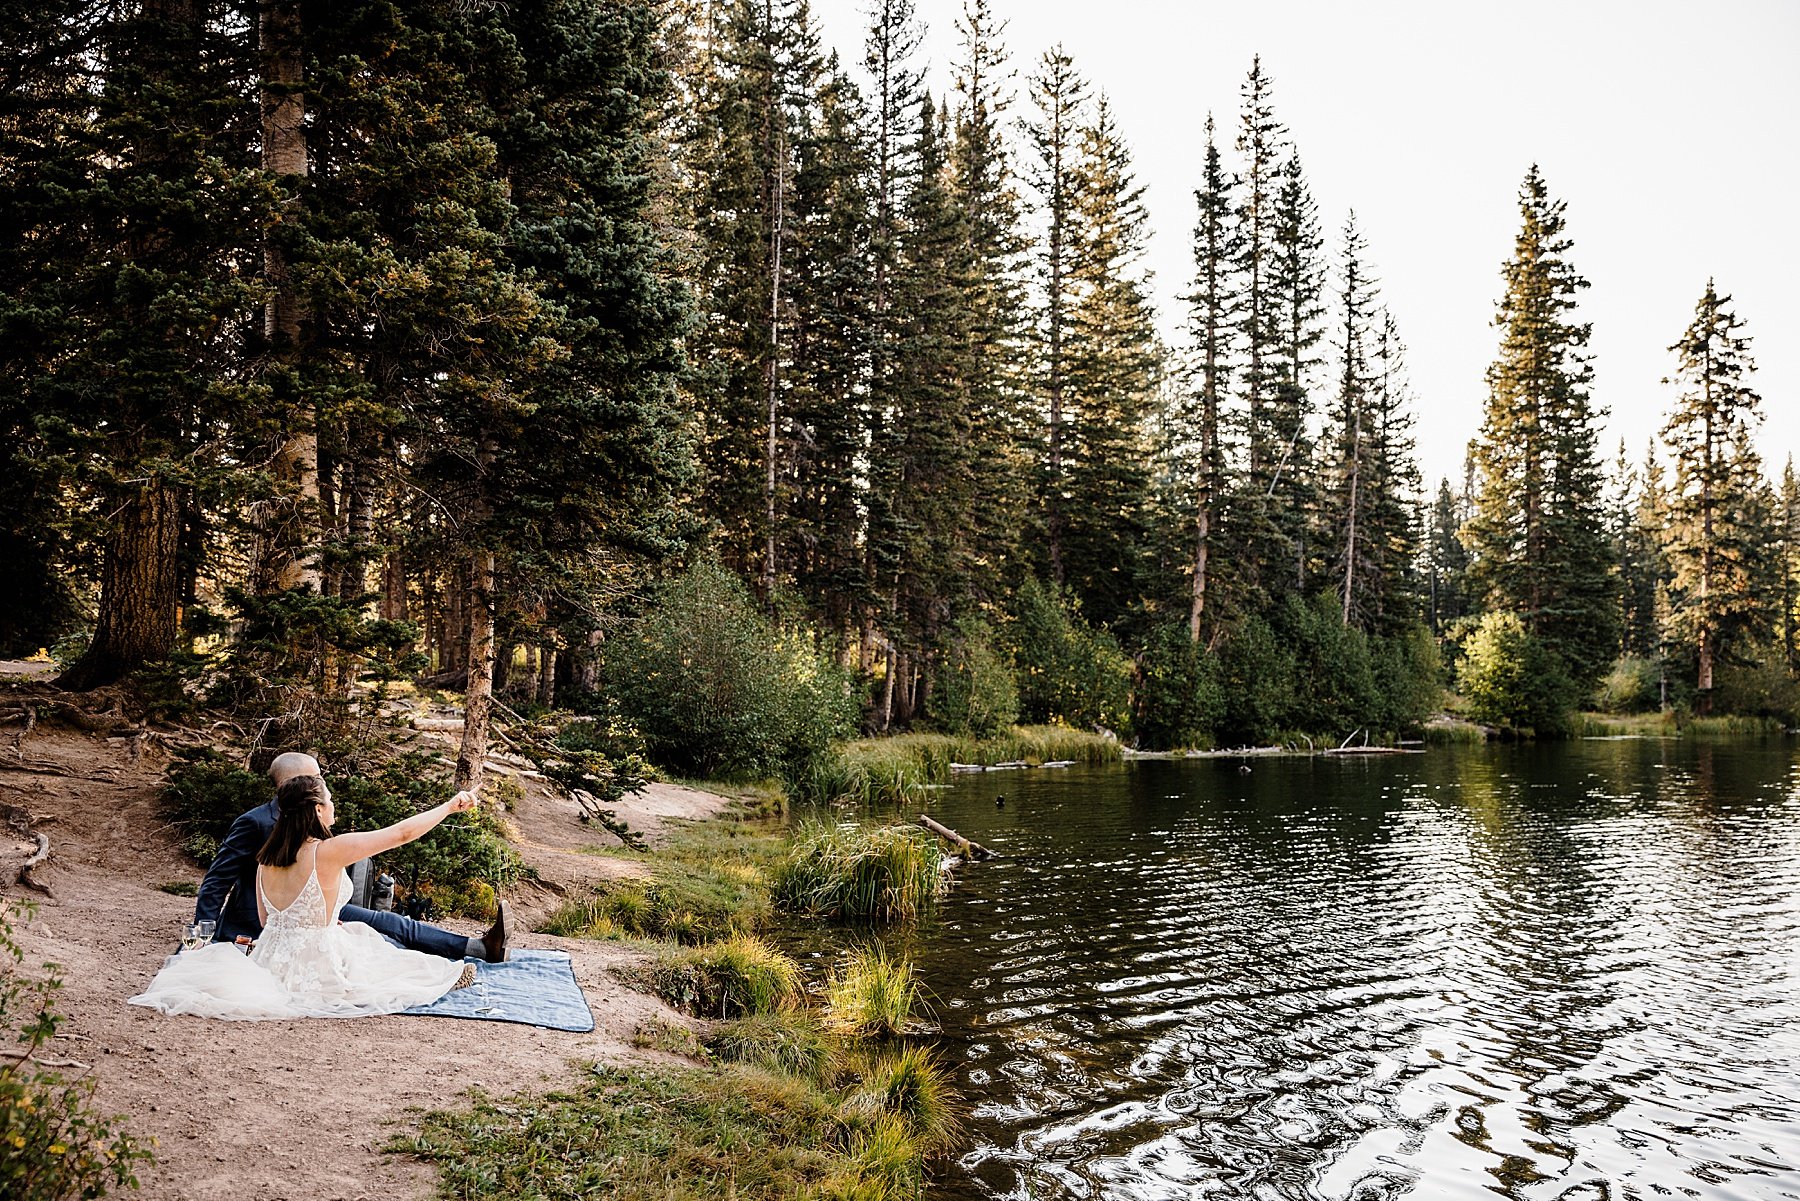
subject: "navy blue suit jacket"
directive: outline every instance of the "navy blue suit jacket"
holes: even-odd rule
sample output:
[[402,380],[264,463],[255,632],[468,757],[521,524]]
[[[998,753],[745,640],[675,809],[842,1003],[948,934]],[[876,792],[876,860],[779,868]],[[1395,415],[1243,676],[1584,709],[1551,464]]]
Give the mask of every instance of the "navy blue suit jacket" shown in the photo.
[[230,941],[241,935],[257,938],[262,928],[255,892],[256,856],[272,832],[277,818],[276,801],[272,800],[242,814],[234,822],[215,856],[197,893],[195,921],[212,920],[216,922],[215,940]]

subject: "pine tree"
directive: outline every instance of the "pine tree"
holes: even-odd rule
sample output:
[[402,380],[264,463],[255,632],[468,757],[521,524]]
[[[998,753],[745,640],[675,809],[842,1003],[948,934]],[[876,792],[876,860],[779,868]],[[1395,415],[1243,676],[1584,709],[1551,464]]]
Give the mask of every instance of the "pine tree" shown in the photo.
[[1800,476],[1796,475],[1792,454],[1785,463],[1778,495],[1775,520],[1779,546],[1781,591],[1778,624],[1785,660],[1790,676],[1800,672],[1800,639],[1796,632],[1796,607],[1800,605],[1800,589],[1797,585],[1796,575],[1800,553]]
[[1233,327],[1239,313],[1234,265],[1240,252],[1240,234],[1233,218],[1232,182],[1224,171],[1215,139],[1213,117],[1208,114],[1201,187],[1194,192],[1199,212],[1194,232],[1195,286],[1189,297],[1189,327],[1195,347],[1197,374],[1190,418],[1192,427],[1195,528],[1189,618],[1190,640],[1200,642],[1209,610],[1218,611],[1220,590],[1216,562],[1211,553],[1220,525],[1221,507],[1230,489],[1221,417],[1229,386]]
[[1563,662],[1578,692],[1590,689],[1609,662],[1616,612],[1605,528],[1603,481],[1596,448],[1596,417],[1587,395],[1593,372],[1586,351],[1591,326],[1571,319],[1578,291],[1588,285],[1569,262],[1564,202],[1552,201],[1536,165],[1529,170],[1520,192],[1522,227],[1502,274],[1506,287],[1495,317],[1502,334],[1499,356],[1488,372],[1489,397],[1474,457],[1480,480],[1475,512],[1465,531],[1474,555],[1473,571],[1489,608],[1512,611]]
[[1336,315],[1338,365],[1337,394],[1330,420],[1333,451],[1326,503],[1326,535],[1333,547],[1330,559],[1343,625],[1364,626],[1376,604],[1382,583],[1379,539],[1370,522],[1371,503],[1379,486],[1378,435],[1374,393],[1377,385],[1371,361],[1377,289],[1364,261],[1366,244],[1357,230],[1353,211],[1344,226]]
[[1428,625],[1434,635],[1441,637],[1452,624],[1470,613],[1467,592],[1468,554],[1458,536],[1462,523],[1459,499],[1446,476],[1440,480],[1440,485],[1430,511],[1426,543],[1426,616]]
[[1374,325],[1371,408],[1374,421],[1374,450],[1372,484],[1366,515],[1366,525],[1377,574],[1378,587],[1365,629],[1382,636],[1395,636],[1418,622],[1420,597],[1416,569],[1420,540],[1419,494],[1420,480],[1412,431],[1414,422],[1405,364],[1405,347],[1391,311],[1381,307]]
[[1074,302],[1073,264],[1081,231],[1074,223],[1077,130],[1086,98],[1086,84],[1060,45],[1044,53],[1038,72],[1029,79],[1029,90],[1040,116],[1025,129],[1035,157],[1026,175],[1039,197],[1045,232],[1036,271],[1041,300],[1035,328],[1036,386],[1045,421],[1044,448],[1036,506],[1042,516],[1049,578],[1060,587],[1065,581],[1065,510],[1069,487],[1067,457],[1070,311]]
[[1318,364],[1317,347],[1323,336],[1325,270],[1316,209],[1297,154],[1291,151],[1279,171],[1268,287],[1274,328],[1274,361],[1267,366],[1267,415],[1272,447],[1277,456],[1265,493],[1281,544],[1289,549],[1295,590],[1305,592],[1309,565],[1308,537],[1318,501],[1308,436],[1311,407],[1308,384]]
[[1095,105],[1092,120],[1081,127],[1073,203],[1074,255],[1070,273],[1074,294],[1067,339],[1067,383],[1074,402],[1073,453],[1067,472],[1066,579],[1089,619],[1113,627],[1137,616],[1145,589],[1143,575],[1148,556],[1150,491],[1150,419],[1156,402],[1161,355],[1142,261],[1148,237],[1148,219],[1129,155],[1104,94]]
[[928,96],[922,104],[914,151],[919,173],[905,203],[901,251],[893,278],[892,304],[896,322],[896,373],[887,403],[891,411],[871,455],[870,539],[876,586],[885,601],[888,650],[878,723],[881,728],[908,723],[924,702],[916,690],[944,625],[946,609],[969,596],[974,574],[977,451],[968,379],[975,366],[975,295],[979,274],[963,209],[943,151],[947,120]]
[[862,102],[833,57],[811,89],[807,120],[797,142],[797,163],[791,212],[793,227],[789,293],[793,307],[786,368],[790,450],[783,490],[792,497],[780,555],[801,594],[834,640],[843,646],[873,600],[865,576],[859,496],[871,421],[869,380],[874,314],[871,198],[867,187],[873,164],[864,136]]
[[1003,22],[994,19],[986,0],[967,0],[958,27],[963,39],[954,85],[960,97],[951,114],[952,139],[947,157],[971,255],[966,307],[970,357],[965,387],[974,455],[982,467],[982,502],[967,513],[973,545],[982,548],[970,563],[972,596],[987,602],[997,600],[1005,586],[1004,571],[1019,563],[1022,527],[1029,504],[1028,430],[1023,388],[1017,367],[1025,307],[1021,282],[1024,241],[1020,232],[1020,205],[1003,124],[1012,100]]
[[1709,280],[1692,322],[1680,340],[1670,348],[1680,359],[1675,381],[1681,392],[1662,434],[1673,455],[1676,477],[1669,501],[1670,532],[1668,552],[1674,574],[1673,595],[1678,629],[1696,651],[1696,685],[1701,712],[1710,711],[1717,664],[1730,655],[1735,640],[1761,631],[1767,603],[1752,585],[1764,546],[1757,529],[1762,478],[1760,462],[1748,440],[1747,427],[1760,419],[1760,398],[1747,382],[1754,368],[1742,322]]
[[159,0],[123,10],[93,8],[46,15],[67,23],[26,29],[40,53],[26,67],[47,90],[18,96],[6,116],[8,232],[7,366],[24,374],[22,424],[43,457],[32,470],[53,515],[72,492],[78,507],[42,551],[51,551],[64,533],[97,544],[100,582],[94,631],[86,652],[59,680],[70,689],[104,685],[171,653],[200,555],[199,497],[230,486],[227,445],[262,408],[262,393],[241,369],[238,338],[251,317],[249,224],[268,214],[252,170],[241,97],[252,66],[240,31],[225,32],[207,23],[201,6],[181,0]]

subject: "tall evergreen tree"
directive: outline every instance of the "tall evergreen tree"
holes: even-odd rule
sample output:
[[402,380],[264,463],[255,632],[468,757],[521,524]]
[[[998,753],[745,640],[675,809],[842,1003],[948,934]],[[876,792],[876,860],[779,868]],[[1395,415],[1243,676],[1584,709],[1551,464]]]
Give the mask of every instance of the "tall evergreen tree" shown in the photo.
[[1229,484],[1221,415],[1229,390],[1233,343],[1232,334],[1239,304],[1234,265],[1240,252],[1240,234],[1234,219],[1233,184],[1223,167],[1215,139],[1214,120],[1208,114],[1201,186],[1195,192],[1198,214],[1193,236],[1196,273],[1193,291],[1188,295],[1190,335],[1194,344],[1196,376],[1190,417],[1195,511],[1189,623],[1190,640],[1200,642],[1209,612],[1219,609],[1218,569],[1212,553]]
[[1459,499],[1445,476],[1441,480],[1429,514],[1426,542],[1426,621],[1433,634],[1442,637],[1449,626],[1470,613],[1467,591],[1468,554],[1458,536],[1462,523]]
[[1265,490],[1271,517],[1282,544],[1290,550],[1293,585],[1300,592],[1307,588],[1309,530],[1318,504],[1308,432],[1312,408],[1308,386],[1318,362],[1317,348],[1323,336],[1325,270],[1317,212],[1297,154],[1291,150],[1280,168],[1274,204],[1275,217],[1268,289],[1274,329],[1274,360],[1266,366],[1268,432],[1276,459]]
[[1588,399],[1593,370],[1586,349],[1591,326],[1573,319],[1577,293],[1588,285],[1570,263],[1564,202],[1553,201],[1535,164],[1526,175],[1519,197],[1522,225],[1512,257],[1502,267],[1506,287],[1495,316],[1501,335],[1499,356],[1488,372],[1489,395],[1474,458],[1480,478],[1475,513],[1467,527],[1476,576],[1489,607],[1517,612],[1529,628],[1562,661],[1579,691],[1592,687],[1610,659],[1616,611],[1605,527],[1603,481],[1596,448],[1596,415]]
[[1074,225],[1077,129],[1086,99],[1086,84],[1060,45],[1044,53],[1037,73],[1029,79],[1030,94],[1040,115],[1025,128],[1034,156],[1026,175],[1038,194],[1044,227],[1036,274],[1041,301],[1035,324],[1036,388],[1044,419],[1043,451],[1036,502],[1044,528],[1046,564],[1051,579],[1060,586],[1065,580],[1065,510],[1069,485],[1067,455],[1070,311],[1073,303],[1073,262],[1077,252],[1075,241],[1082,231]]
[[1069,314],[1067,378],[1074,405],[1073,454],[1067,470],[1066,566],[1068,582],[1090,619],[1114,626],[1136,616],[1144,590],[1143,572],[1148,556],[1150,489],[1150,418],[1156,402],[1161,355],[1142,261],[1148,239],[1148,219],[1126,146],[1104,94],[1080,130],[1072,225],[1077,234],[1071,276],[1076,300]]
[[1676,477],[1669,499],[1669,556],[1673,570],[1674,611],[1679,631],[1696,650],[1696,688],[1702,712],[1710,710],[1717,666],[1739,638],[1761,631],[1768,604],[1752,585],[1765,546],[1760,535],[1762,476],[1760,462],[1747,436],[1748,425],[1760,419],[1760,398],[1747,382],[1754,368],[1742,322],[1709,280],[1690,326],[1671,349],[1678,357],[1676,406],[1662,432],[1673,456]]
[[1334,317],[1339,361],[1336,398],[1331,419],[1333,453],[1326,505],[1326,531],[1332,545],[1331,564],[1343,625],[1365,625],[1382,587],[1380,538],[1369,522],[1371,505],[1379,486],[1378,421],[1374,399],[1377,383],[1371,361],[1376,315],[1376,287],[1365,262],[1366,243],[1357,230],[1353,211],[1346,220],[1340,257],[1341,280]]

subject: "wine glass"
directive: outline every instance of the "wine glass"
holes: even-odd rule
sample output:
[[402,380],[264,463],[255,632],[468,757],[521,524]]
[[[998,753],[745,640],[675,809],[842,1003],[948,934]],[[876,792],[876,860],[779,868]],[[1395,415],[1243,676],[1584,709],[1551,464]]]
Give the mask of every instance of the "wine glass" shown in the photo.
[[202,920],[194,923],[186,927],[182,941],[183,948],[187,950],[196,949],[211,942],[216,928],[216,922],[211,920]]

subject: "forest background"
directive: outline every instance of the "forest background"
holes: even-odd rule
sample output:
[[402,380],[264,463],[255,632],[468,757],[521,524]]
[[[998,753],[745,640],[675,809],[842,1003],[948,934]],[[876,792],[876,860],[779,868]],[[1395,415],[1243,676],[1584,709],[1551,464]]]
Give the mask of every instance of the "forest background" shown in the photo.
[[523,0],[512,3],[5,3],[0,329],[0,654],[53,650],[69,690],[129,683],[154,704],[238,707],[262,750],[344,737],[375,685],[407,678],[464,692],[467,715],[457,783],[478,781],[495,700],[520,721],[555,706],[597,715],[595,753],[636,744],[678,771],[804,773],[834,738],[924,728],[989,735],[1018,720],[1105,729],[1152,749],[1415,732],[1445,699],[1492,727],[1556,734],[1579,708],[1796,716],[1795,580],[1800,480],[1759,460],[1751,344],[1729,295],[1708,283],[1686,330],[1670,329],[1668,420],[1648,448],[1601,447],[1578,252],[1551,182],[1533,165],[1518,188],[1518,233],[1500,271],[1486,413],[1458,478],[1420,479],[1403,332],[1386,308],[1354,215],[1320,214],[1269,63],[1248,63],[1237,111],[1196,122],[1192,273],[1181,340],[1161,339],[1145,275],[1146,216],[1129,143],[1100,87],[1059,47],[1019,61],[985,0],[965,4],[949,94],[929,94],[909,0],[873,0],[863,62],[842,63],[799,0]]

